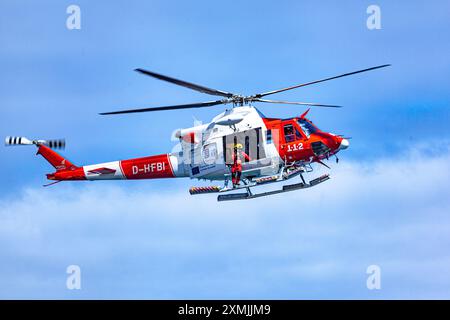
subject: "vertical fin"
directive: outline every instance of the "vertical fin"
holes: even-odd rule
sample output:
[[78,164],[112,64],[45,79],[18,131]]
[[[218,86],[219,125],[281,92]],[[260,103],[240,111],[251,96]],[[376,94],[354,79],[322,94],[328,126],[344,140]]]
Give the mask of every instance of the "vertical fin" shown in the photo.
[[58,170],[62,170],[74,167],[77,167],[69,161],[48,147],[42,144],[39,144],[37,154],[39,154],[43,156],[54,168]]

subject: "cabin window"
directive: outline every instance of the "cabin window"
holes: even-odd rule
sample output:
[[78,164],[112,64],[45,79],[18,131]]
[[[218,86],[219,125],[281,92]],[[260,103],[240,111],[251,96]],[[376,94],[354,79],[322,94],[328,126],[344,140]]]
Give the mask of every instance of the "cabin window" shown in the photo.
[[271,129],[268,129],[266,132],[266,138],[267,144],[271,144],[272,142],[272,133]]
[[296,140],[295,135],[294,128],[292,124],[289,124],[284,126],[284,131],[285,139],[286,143],[288,143]]
[[212,143],[205,145],[203,148],[203,159],[206,165],[207,164],[212,164],[216,162],[217,156],[217,148],[216,143]]

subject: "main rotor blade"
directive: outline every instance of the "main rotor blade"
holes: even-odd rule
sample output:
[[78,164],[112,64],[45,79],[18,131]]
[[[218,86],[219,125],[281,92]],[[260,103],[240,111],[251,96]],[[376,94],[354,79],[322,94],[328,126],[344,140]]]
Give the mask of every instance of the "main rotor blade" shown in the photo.
[[254,95],[254,97],[258,98],[273,94],[290,90],[310,85],[335,79],[352,75],[377,69],[387,67],[391,65],[389,64],[384,64],[386,65],[382,65],[365,69],[352,72],[343,74],[340,75],[327,78],[306,83],[301,84],[289,87],[277,90],[275,90],[259,94]]
[[111,115],[120,114],[133,113],[148,112],[168,110],[186,109],[193,108],[199,108],[213,106],[221,104],[225,104],[229,102],[226,100],[217,100],[219,101],[214,101],[199,103],[186,104],[169,106],[156,107],[150,108],[132,109],[116,111],[99,113],[101,115]]
[[252,100],[257,102],[272,103],[286,104],[297,105],[314,106],[323,107],[340,108],[343,106],[334,105],[320,104],[316,103],[302,102],[294,102],[286,101],[270,100],[257,98]]
[[194,90],[204,93],[217,96],[221,96],[230,98],[235,95],[232,93],[206,87],[192,83],[177,79],[160,74],[139,68],[134,70],[146,75],[165,81],[178,85]]

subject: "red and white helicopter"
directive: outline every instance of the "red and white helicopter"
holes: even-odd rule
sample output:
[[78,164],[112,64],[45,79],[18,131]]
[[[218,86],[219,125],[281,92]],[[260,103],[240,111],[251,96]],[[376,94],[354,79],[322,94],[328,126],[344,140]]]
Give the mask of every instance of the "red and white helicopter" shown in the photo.
[[[213,118],[211,122],[189,128],[177,130],[176,135],[180,142],[180,151],[171,153],[83,166],[77,166],[51,149],[65,148],[65,140],[31,140],[24,137],[6,137],[5,145],[36,145],[39,153],[57,170],[47,175],[47,179],[54,181],[46,186],[63,181],[86,180],[145,179],[190,177],[191,179],[223,181],[223,186],[191,187],[190,194],[219,193],[218,201],[248,199],[311,187],[330,179],[328,174],[320,176],[307,182],[302,174],[313,172],[312,163],[319,163],[328,167],[323,161],[349,147],[348,138],[322,131],[306,117],[309,109],[299,116],[287,119],[267,118],[252,105],[255,102],[324,107],[340,107],[338,106],[313,103],[267,100],[266,96],[339,78],[385,67],[390,65],[382,65],[374,67],[250,96],[244,96],[224,91],[213,89],[141,69],[136,69],[139,73],[207,94],[223,97],[219,100],[179,105],[117,111],[101,113],[107,115],[207,107],[228,103],[233,106]],[[253,193],[251,188],[262,185],[290,180],[296,176],[300,176],[300,182],[282,185],[282,188],[270,192]],[[232,168],[236,161],[237,144],[245,154],[245,159],[240,160],[240,175],[242,179],[237,183],[230,184],[233,173]],[[237,190],[242,191],[228,193]]]

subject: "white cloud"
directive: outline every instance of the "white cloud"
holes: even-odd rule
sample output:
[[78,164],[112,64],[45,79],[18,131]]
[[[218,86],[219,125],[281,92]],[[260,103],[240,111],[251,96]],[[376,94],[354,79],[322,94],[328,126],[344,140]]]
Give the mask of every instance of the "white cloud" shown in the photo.
[[[314,188],[255,200],[221,203],[216,202],[214,195],[190,196],[186,190],[158,191],[155,187],[159,181],[151,181],[147,184],[111,186],[99,183],[58,185],[50,188],[28,188],[17,198],[0,201],[0,296],[4,298],[108,298],[378,298],[441,297],[448,298],[450,259],[446,251],[450,244],[449,153],[447,148],[430,154],[413,150],[395,159],[383,159],[370,163],[344,162],[332,167],[332,180]],[[81,265],[83,283],[81,293],[65,290],[65,268],[70,264]],[[376,292],[366,290],[366,266],[377,263],[382,269],[382,291]]]

